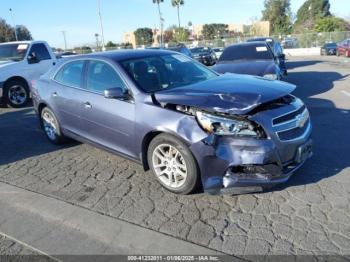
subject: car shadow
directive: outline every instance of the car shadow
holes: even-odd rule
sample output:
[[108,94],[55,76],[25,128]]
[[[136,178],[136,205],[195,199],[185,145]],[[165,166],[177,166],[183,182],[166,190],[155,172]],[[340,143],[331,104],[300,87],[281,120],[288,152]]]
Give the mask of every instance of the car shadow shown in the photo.
[[294,69],[300,67],[302,67],[314,65],[323,62],[319,60],[300,61],[294,61],[288,60],[286,62],[288,71],[290,69]]
[[29,108],[17,109],[5,109],[6,111],[2,113],[0,111],[0,165],[5,165],[13,163],[17,161],[55,151],[75,145],[74,143],[67,144],[66,146],[58,146],[51,144],[45,136],[39,125],[38,119],[33,110],[34,109],[27,107]]
[[335,72],[294,72],[289,75],[287,81],[297,85],[297,89],[293,92],[307,104],[310,112],[313,125],[313,131],[312,136],[314,147],[314,155],[301,169],[296,172],[286,184],[281,185],[274,190],[283,189],[292,186],[304,185],[317,182],[336,175],[350,166],[349,148],[350,142],[349,129],[350,131],[350,110],[338,108],[332,101],[327,99],[313,97],[326,92],[334,88],[334,81],[341,81],[348,76]]

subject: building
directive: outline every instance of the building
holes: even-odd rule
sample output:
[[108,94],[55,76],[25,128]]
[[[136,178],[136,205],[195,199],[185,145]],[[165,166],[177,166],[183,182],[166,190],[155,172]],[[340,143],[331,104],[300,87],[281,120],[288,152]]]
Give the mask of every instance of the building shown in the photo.
[[[270,21],[257,21],[250,25],[240,24],[228,24],[228,30],[230,34],[234,33],[238,33],[243,35],[254,36],[270,36]],[[192,25],[189,29],[191,33],[191,39],[203,39],[203,35],[202,32],[204,24],[199,24],[197,25]],[[127,42],[131,43],[136,48],[136,41],[133,30],[132,32],[125,32],[123,36],[123,42]],[[159,46],[160,32],[158,29],[153,29],[153,37],[154,41],[153,46]],[[230,35],[228,34],[227,38]]]

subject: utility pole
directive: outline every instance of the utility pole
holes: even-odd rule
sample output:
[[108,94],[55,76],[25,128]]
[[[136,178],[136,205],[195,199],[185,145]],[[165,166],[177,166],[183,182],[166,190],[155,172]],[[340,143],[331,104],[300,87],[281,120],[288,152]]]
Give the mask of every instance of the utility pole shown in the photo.
[[17,28],[14,18],[13,11],[11,7],[9,10],[9,11],[11,15],[14,28],[15,33],[15,37],[16,41],[18,41]]
[[62,30],[61,32],[63,36],[64,40],[65,48],[65,50],[67,50],[67,46],[66,35],[66,31]]
[[98,33],[94,33],[96,34],[94,35],[96,40],[96,49],[99,49],[99,34]]
[[100,0],[97,0],[98,10],[98,14],[100,22],[101,32],[101,37],[102,47],[102,51],[105,51],[104,33],[102,19],[100,4]]

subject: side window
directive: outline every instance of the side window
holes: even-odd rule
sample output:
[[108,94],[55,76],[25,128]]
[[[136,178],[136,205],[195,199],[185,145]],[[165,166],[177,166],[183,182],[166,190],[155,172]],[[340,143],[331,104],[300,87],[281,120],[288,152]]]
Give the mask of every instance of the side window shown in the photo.
[[41,60],[47,60],[51,59],[51,57],[45,45],[43,44],[35,44],[31,47],[30,54],[35,53],[38,59]]
[[125,86],[122,80],[113,68],[109,65],[103,62],[99,61],[90,61],[88,65],[87,80],[87,89],[93,91],[98,92],[102,92],[107,89],[110,88],[115,88],[117,87],[124,88]]
[[64,85],[80,88],[81,86],[82,73],[84,64],[84,61],[75,61],[65,65],[56,75],[54,79],[58,82]]

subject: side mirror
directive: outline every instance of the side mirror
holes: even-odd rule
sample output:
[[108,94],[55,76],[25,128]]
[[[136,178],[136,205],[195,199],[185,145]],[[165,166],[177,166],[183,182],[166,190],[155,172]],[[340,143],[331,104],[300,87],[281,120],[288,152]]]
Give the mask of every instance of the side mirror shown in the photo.
[[128,94],[127,90],[119,87],[115,88],[111,88],[104,90],[104,97],[108,99],[118,99],[125,100],[129,98],[129,94]]
[[278,58],[281,59],[285,59],[285,53],[284,55],[283,53],[279,55]]
[[28,63],[30,64],[39,63],[40,61],[34,52],[30,54],[29,54],[27,58]]

